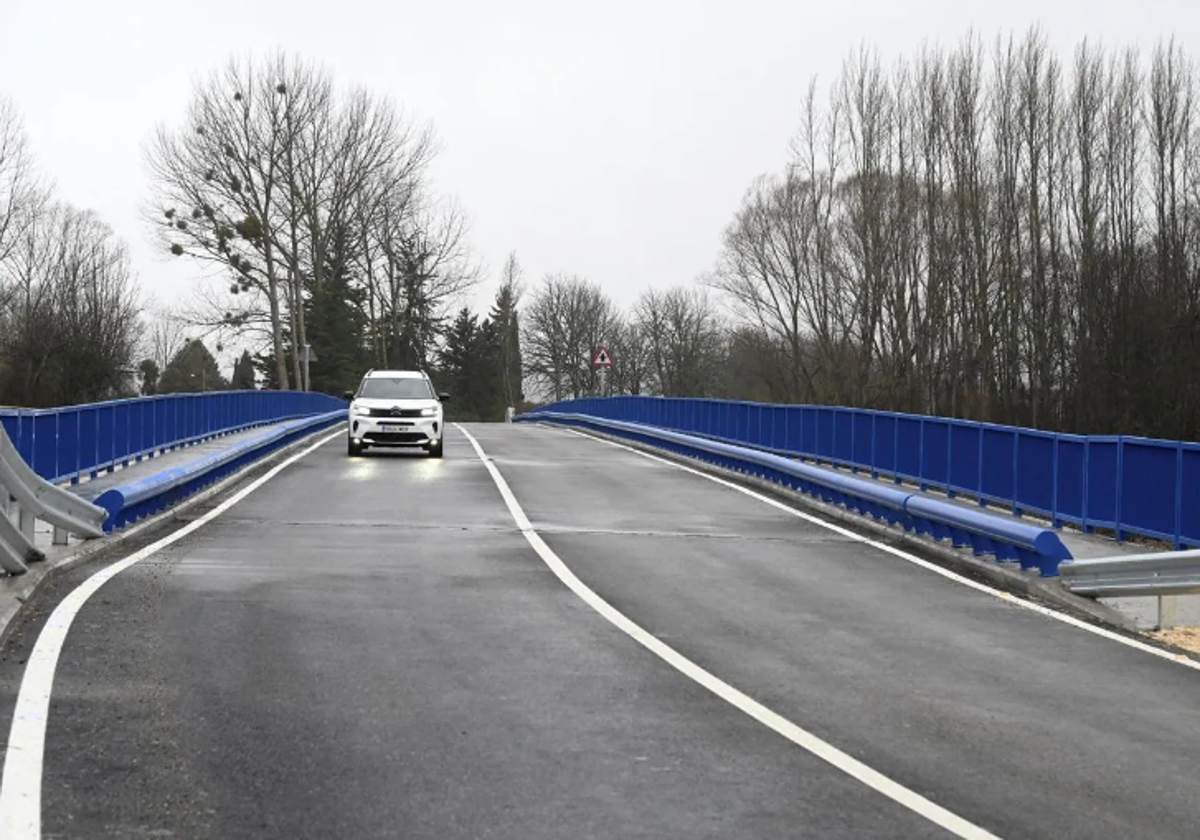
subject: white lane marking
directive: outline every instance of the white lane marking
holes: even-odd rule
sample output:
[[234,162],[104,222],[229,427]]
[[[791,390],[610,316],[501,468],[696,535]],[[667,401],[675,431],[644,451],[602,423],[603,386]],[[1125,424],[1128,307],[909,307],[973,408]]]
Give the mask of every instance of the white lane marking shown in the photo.
[[538,555],[561,581],[601,616],[684,675],[746,714],[795,744],[881,794],[959,837],[980,840],[996,836],[905,787],[788,720],[699,666],[624,615],[580,580],[545,542],[529,520],[505,479],[472,434],[455,424],[470,442],[498,488],[518,528]]
[[212,521],[254,492],[287,468],[345,432],[341,430],[326,437],[275,467],[206,514],[163,538],[89,577],[58,604],[42,629],[24,671],[16,704],[5,756],[0,793],[0,838],[7,840],[41,840],[41,796],[46,728],[56,666],[70,628],[79,611],[93,594],[119,573],[148,558]]
[[567,433],[627,451],[656,462],[679,469],[737,491],[794,516],[885,552],[955,582],[1069,625],[1186,667],[1200,671],[1200,662],[1186,656],[1170,652],[1122,635],[1009,593],[978,582],[894,547],[854,532],[802,511],[782,502],[722,478],[639,449],[572,429],[563,429]]

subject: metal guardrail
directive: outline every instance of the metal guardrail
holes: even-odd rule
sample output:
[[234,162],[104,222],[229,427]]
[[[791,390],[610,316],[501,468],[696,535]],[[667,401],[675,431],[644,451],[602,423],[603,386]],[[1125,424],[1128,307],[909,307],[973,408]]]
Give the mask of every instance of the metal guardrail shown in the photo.
[[154,396],[49,409],[0,409],[0,420],[25,462],[40,476],[50,482],[77,482],[181,446],[252,428],[347,408],[345,400],[315,392],[249,390]]
[[1064,588],[1073,593],[1090,597],[1158,597],[1158,627],[1167,629],[1175,624],[1176,596],[1200,594],[1200,550],[1153,553],[1104,558],[1070,560],[1060,565],[1061,582]]
[[104,531],[112,531],[160,511],[204,486],[211,484],[246,464],[301,437],[346,420],[345,409],[284,422],[224,448],[181,465],[110,488],[93,499],[95,504],[107,513]]
[[44,559],[44,554],[35,547],[35,520],[47,521],[55,527],[54,543],[65,544],[69,534],[85,538],[103,537],[103,524],[108,515],[105,510],[80,498],[72,493],[41,478],[25,462],[0,424],[0,567],[10,574],[19,575],[28,571],[27,563]]
[[1060,568],[1063,587],[1075,593],[1096,597],[1125,597],[1200,594],[1200,549],[1191,551],[1167,552],[1094,559],[1078,559],[1063,563]]
[[948,539],[957,547],[970,547],[975,555],[992,554],[998,560],[1017,560],[1024,569],[1035,569],[1044,576],[1057,575],[1060,562],[1072,557],[1054,530],[929,498],[874,481],[842,474],[763,451],[640,424],[605,419],[583,414],[541,410],[517,417],[518,422],[553,422],[590,428],[704,460],[713,464],[750,473],[860,513],[939,540]]
[[1175,548],[1200,547],[1200,444],[1125,436],[1082,436],[939,417],[829,406],[768,404],[714,399],[617,396],[566,400],[533,410],[583,414],[604,419],[637,423],[817,461],[938,490],[971,495],[983,505],[1003,506],[1017,515],[1031,513],[1049,518],[1056,527],[1068,522],[1088,532],[1108,528],[1120,540],[1131,533],[1171,542]]
[[[37,519],[54,525],[54,545],[67,545],[70,535],[92,539],[165,508],[257,458],[300,437],[345,419],[345,401],[317,393],[248,391],[164,396],[43,410],[0,410],[0,569],[14,575],[28,571],[28,564],[45,558],[34,542]],[[87,484],[73,492],[64,486],[183,446],[265,425],[272,426],[252,437],[180,467],[160,471],[103,493],[93,502],[87,498]]]

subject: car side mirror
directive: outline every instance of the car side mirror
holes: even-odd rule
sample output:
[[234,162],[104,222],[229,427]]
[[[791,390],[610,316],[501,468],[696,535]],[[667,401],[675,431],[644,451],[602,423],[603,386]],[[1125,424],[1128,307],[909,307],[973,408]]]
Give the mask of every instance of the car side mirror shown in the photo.
[[355,395],[353,391],[344,391],[342,397],[347,401],[352,401]]
[[442,402],[446,402],[450,401],[451,397],[450,393],[440,393],[437,398]]

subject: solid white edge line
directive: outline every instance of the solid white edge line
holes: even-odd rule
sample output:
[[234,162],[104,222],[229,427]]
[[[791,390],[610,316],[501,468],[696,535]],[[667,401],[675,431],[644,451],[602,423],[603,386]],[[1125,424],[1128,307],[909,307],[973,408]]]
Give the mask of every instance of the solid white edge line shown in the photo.
[[973,580],[902,550],[857,533],[797,509],[785,503],[720,477],[627,445],[573,429],[564,427],[564,432],[602,444],[621,449],[662,464],[676,468],[732,489],[801,519],[877,549],[955,582],[1063,623],[1180,665],[1200,671],[1200,662],[1181,654],[1176,654],[1081,620],[1069,615]]
[[501,473],[472,434],[456,423],[456,428],[466,437],[491,476],[519,530],[540,558],[564,584],[601,616],[682,674],[793,743],[891,800],[959,837],[983,840],[996,836],[900,784],[783,717],[693,662],[624,615],[580,580],[545,542],[530,521]]
[[7,840],[41,840],[41,797],[46,729],[56,666],[73,621],[88,599],[106,583],[121,572],[147,559],[217,518],[293,464],[346,432],[338,430],[279,464],[207,513],[176,531],[92,575],[64,598],[53,611],[41,630],[22,677],[5,754],[2,780],[0,784],[0,838]]

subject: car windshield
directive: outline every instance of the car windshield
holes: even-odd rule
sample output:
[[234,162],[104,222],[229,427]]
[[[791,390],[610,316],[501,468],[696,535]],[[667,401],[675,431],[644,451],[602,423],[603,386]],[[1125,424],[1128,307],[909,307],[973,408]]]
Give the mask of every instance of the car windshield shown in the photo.
[[359,398],[404,400],[409,399],[433,399],[434,395],[427,381],[421,378],[383,378],[373,377],[364,381],[359,394]]

